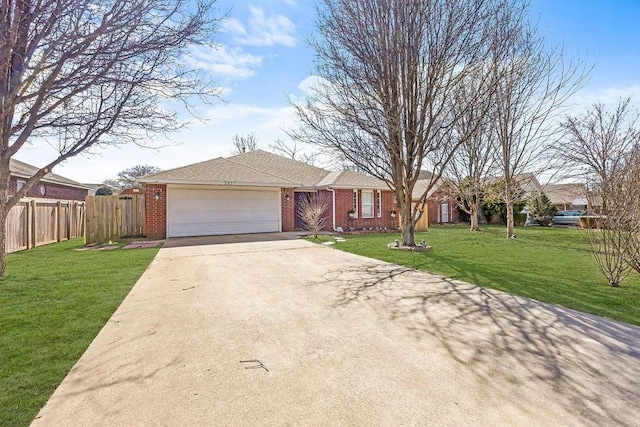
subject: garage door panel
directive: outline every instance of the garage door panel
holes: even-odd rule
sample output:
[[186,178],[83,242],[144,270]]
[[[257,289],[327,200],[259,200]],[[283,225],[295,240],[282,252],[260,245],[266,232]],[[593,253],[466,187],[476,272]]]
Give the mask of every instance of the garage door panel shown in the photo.
[[280,190],[272,190],[213,189],[202,188],[176,188],[168,187],[167,220],[167,237],[268,232],[280,232]]

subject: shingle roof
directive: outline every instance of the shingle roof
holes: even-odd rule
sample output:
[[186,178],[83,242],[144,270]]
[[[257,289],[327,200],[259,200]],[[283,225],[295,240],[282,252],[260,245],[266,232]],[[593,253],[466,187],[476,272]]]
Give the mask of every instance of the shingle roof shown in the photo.
[[[10,169],[11,175],[18,177],[27,179],[31,177],[41,169],[39,168],[18,160],[11,158],[10,161]],[[89,187],[73,180],[50,172],[43,177],[41,181],[74,187],[84,189],[89,189]]]
[[165,171],[139,178],[138,182],[149,183],[157,182],[164,183],[174,183],[224,185],[232,182],[237,185],[278,186],[284,187],[360,188],[388,189],[384,181],[365,175],[350,171],[339,171],[333,172],[314,166],[261,150],[255,150],[226,158],[218,158]]
[[314,186],[326,176],[330,173],[329,171],[309,164],[291,159],[261,150],[255,150],[233,156],[227,160],[246,166],[281,177],[291,182],[297,183],[301,186]]
[[552,204],[572,204],[577,199],[585,199],[587,193],[585,185],[578,183],[568,183],[566,184],[548,184],[544,186],[543,190]]
[[215,158],[210,160],[164,171],[138,178],[138,182],[149,183],[157,182],[168,183],[205,184],[214,184],[227,185],[231,183],[238,185],[248,185],[283,186],[294,185],[294,182],[267,172],[261,171],[224,158]]
[[360,188],[385,189],[389,189],[385,182],[377,178],[347,170],[342,171],[333,172],[326,176],[324,180],[323,180],[318,183],[318,187],[341,188]]

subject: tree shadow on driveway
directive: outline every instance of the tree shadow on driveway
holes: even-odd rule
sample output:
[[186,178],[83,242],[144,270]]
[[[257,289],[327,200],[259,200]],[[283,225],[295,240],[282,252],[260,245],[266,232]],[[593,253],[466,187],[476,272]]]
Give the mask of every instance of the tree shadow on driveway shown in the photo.
[[364,265],[328,273],[322,280],[337,287],[336,307],[347,307],[357,304],[366,304],[373,308],[382,320],[391,321],[412,335],[418,345],[428,346],[434,341],[486,390],[488,405],[492,396],[509,396],[511,403],[526,411],[532,411],[534,396],[542,396],[562,406],[567,413],[587,424],[608,425],[636,425],[640,417],[640,375],[640,328],[591,315],[394,265],[381,263]]

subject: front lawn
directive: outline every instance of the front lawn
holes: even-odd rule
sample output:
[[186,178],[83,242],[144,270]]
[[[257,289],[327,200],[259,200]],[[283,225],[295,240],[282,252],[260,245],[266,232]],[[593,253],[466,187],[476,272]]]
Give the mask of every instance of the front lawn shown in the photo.
[[8,255],[6,275],[0,282],[0,426],[27,426],[116,309],[157,253],[158,248],[102,251],[75,251],[84,244],[81,238],[65,242],[44,246],[31,250]]
[[338,249],[389,262],[431,272],[452,278],[503,291],[634,324],[640,326],[640,275],[634,272],[617,288],[610,287],[595,265],[591,257],[588,244],[582,230],[573,228],[537,227],[523,227],[515,229],[517,239],[506,239],[504,227],[484,227],[481,233],[471,233],[465,226],[448,226],[444,227],[432,227],[427,233],[417,233],[416,242],[424,240],[434,248],[432,252],[407,252],[387,249],[386,245],[401,236],[393,234],[370,234],[345,236],[347,241],[334,245]]

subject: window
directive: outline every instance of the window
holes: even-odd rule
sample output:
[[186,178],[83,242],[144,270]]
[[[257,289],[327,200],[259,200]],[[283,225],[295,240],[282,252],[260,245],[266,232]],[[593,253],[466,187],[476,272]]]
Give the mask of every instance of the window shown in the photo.
[[17,186],[16,191],[20,191],[26,184],[26,181],[22,180],[17,180]]
[[382,195],[380,190],[378,190],[377,193],[377,217],[380,218],[381,218],[382,214]]
[[354,215],[353,213],[353,218],[358,218],[358,190],[353,190],[353,209]]
[[373,192],[372,190],[368,191],[361,191],[362,197],[362,218],[374,218],[374,205]]
[[449,206],[447,201],[441,203],[441,221],[442,223],[446,223],[449,222]]

